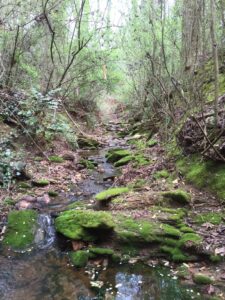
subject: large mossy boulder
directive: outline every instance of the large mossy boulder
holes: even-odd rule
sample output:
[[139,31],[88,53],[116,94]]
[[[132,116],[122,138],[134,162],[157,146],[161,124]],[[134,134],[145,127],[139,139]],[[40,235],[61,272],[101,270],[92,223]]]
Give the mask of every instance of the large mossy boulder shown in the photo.
[[129,192],[129,188],[127,187],[114,187],[116,188],[111,188],[103,191],[99,193],[95,196],[95,199],[98,201],[107,201],[113,198],[114,197],[118,196],[125,193]]
[[26,210],[22,211],[11,211],[8,216],[8,223],[6,233],[3,242],[3,244],[15,250],[25,250],[30,247],[33,243],[35,238],[35,234],[37,229],[37,221],[38,215],[36,211],[30,210]]
[[108,233],[112,231],[114,227],[114,223],[111,214],[104,212],[100,211],[84,210],[85,211],[79,210],[70,210],[64,212],[60,214],[60,216],[56,218],[55,222],[56,230],[65,236],[71,239],[77,240],[90,241],[95,241],[99,239],[104,239],[104,237],[108,236]]

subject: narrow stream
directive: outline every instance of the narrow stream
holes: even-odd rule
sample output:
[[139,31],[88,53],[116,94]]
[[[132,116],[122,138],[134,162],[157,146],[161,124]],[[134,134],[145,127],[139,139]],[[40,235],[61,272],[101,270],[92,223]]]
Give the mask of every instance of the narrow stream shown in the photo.
[[[7,300],[73,300],[77,299],[82,300],[106,299],[129,300],[140,300],[144,299],[157,300],[178,300],[203,299],[197,291],[187,286],[181,285],[177,279],[170,274],[169,269],[158,267],[149,267],[142,264],[128,264],[110,265],[106,268],[101,267],[93,269],[78,270],[70,265],[66,254],[60,249],[53,225],[53,221],[50,216],[50,212],[56,208],[60,208],[60,204],[56,203],[47,209],[47,213],[40,214],[38,222],[40,226],[36,234],[35,241],[36,247],[24,253],[17,253],[0,249],[0,299]],[[104,149],[97,152],[89,152],[82,154],[97,162],[104,171],[100,173],[96,171],[92,171],[90,177],[83,181],[79,186],[78,194],[74,193],[67,196],[66,203],[61,204],[61,206],[74,201],[86,199],[111,185],[114,182],[109,179],[117,174],[111,164],[106,163],[105,154],[106,150]]]

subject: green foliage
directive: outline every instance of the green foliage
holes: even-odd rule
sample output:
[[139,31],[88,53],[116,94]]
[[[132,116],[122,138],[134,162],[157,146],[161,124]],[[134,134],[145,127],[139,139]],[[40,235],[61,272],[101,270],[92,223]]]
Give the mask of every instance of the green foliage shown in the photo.
[[16,250],[22,250],[26,249],[31,246],[34,240],[34,235],[36,230],[37,222],[37,216],[38,216],[37,212],[30,210],[26,210],[22,211],[11,211],[8,216],[8,222],[7,229],[3,242],[3,244],[8,246]]

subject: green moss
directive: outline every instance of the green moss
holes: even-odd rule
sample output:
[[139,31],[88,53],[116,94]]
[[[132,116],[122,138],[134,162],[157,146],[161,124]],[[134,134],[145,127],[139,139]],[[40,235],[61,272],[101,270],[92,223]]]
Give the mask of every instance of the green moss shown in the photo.
[[97,163],[93,161],[84,159],[82,159],[78,162],[86,168],[90,170],[96,169],[95,168],[97,165]]
[[55,156],[50,156],[49,159],[51,162],[58,163],[63,163],[64,161],[64,159],[62,157],[54,155]]
[[178,245],[178,240],[176,239],[162,237],[162,241],[161,239],[162,244],[169,246],[172,246],[177,247]]
[[123,255],[127,255],[131,257],[133,257],[138,256],[139,252],[136,246],[135,246],[131,244],[123,244],[121,250]]
[[173,226],[166,224],[161,224],[161,226],[160,226],[163,230],[165,234],[170,236],[177,237],[177,238],[181,237],[181,233],[180,230],[179,230]]
[[101,192],[96,195],[95,198],[98,201],[105,201],[117,196],[121,195],[121,194],[129,192],[129,188],[127,187],[118,187],[114,188],[111,188],[107,190]]
[[57,197],[58,196],[58,192],[50,190],[49,192],[48,190],[48,195],[52,197]]
[[206,188],[215,193],[223,200],[225,200],[225,170],[224,163],[219,163],[208,160],[209,161],[204,161],[197,156],[192,156],[178,160],[176,164],[179,171],[184,174],[187,180],[192,183],[196,186],[200,188]]
[[118,167],[123,166],[134,160],[134,157],[131,155],[127,155],[129,156],[126,156],[122,158],[116,162],[114,164],[115,167]]
[[167,246],[163,246],[159,249],[164,252],[170,255],[170,258],[175,262],[179,262],[188,261],[189,259],[189,257],[185,254],[183,253],[181,249],[173,247]]
[[123,241],[124,242],[131,243],[146,242],[144,243],[153,242],[157,242],[158,240],[158,236],[163,234],[163,231],[157,223],[139,219],[138,220],[127,217],[123,215],[119,215],[115,217],[115,222],[116,224],[115,231],[118,239]]
[[210,255],[210,260],[214,263],[218,263],[222,261],[223,259],[223,257],[219,255]]
[[72,252],[69,254],[70,258],[70,259],[72,263],[75,267],[81,268],[86,266],[88,262],[89,255],[90,254],[86,251],[79,250],[81,251]]
[[208,212],[210,213],[206,213],[198,214],[198,215],[194,217],[194,221],[199,224],[208,223],[215,224],[213,225],[218,225],[223,222],[223,218],[225,215],[224,213],[216,212]]
[[3,241],[4,245],[6,245],[12,247],[13,249],[20,250],[26,249],[27,247],[31,246],[34,240],[35,230],[36,232],[37,219],[38,213],[32,210],[25,210],[23,211],[11,211],[8,216],[8,221],[7,230]]
[[134,166],[136,167],[148,165],[152,162],[146,158],[141,154],[135,156],[135,161]]
[[56,230],[65,236],[69,238],[77,240],[92,241],[98,240],[100,238],[105,236],[103,235],[110,232],[114,227],[114,223],[111,214],[107,213],[108,212],[85,210],[87,211],[77,210],[70,210],[64,212],[60,214],[60,216],[55,219],[55,224]]
[[29,189],[33,187],[29,184],[30,183],[25,182],[21,182],[19,185],[19,187],[25,189]]
[[112,249],[106,248],[96,248],[92,247],[94,248],[89,248],[90,255],[91,253],[94,257],[97,256],[111,256],[115,253],[114,252]]
[[137,188],[137,189],[142,187],[146,184],[146,180],[144,179],[138,179],[132,184],[132,188]]
[[118,161],[127,156],[132,156],[132,154],[129,150],[121,149],[120,150],[116,149],[111,149],[111,151],[110,149],[106,155],[106,157],[108,162],[114,163]]
[[166,170],[163,170],[156,172],[153,176],[154,179],[167,178],[170,176],[168,171]]
[[81,136],[83,137],[78,137],[77,142],[79,147],[82,148],[91,149],[95,149],[99,146],[99,142],[97,140],[87,137]]
[[32,182],[34,186],[41,187],[43,187],[49,185],[49,181],[46,179],[39,179],[41,180],[34,181]]
[[181,228],[180,226],[180,231],[184,233],[194,233],[194,230],[190,227],[186,226],[182,226]]
[[76,201],[72,203],[67,206],[67,210],[76,209],[80,210],[81,209],[86,209],[87,207],[87,203],[84,201]]
[[122,198],[118,197],[116,199],[115,197],[112,201],[113,204],[120,204],[124,202],[124,200]]
[[192,242],[190,243],[196,245],[196,246],[201,244],[202,240],[202,237],[195,233],[185,233],[185,235],[184,233],[179,241],[179,244],[182,248],[182,246],[186,246],[188,242]]
[[174,201],[181,204],[189,204],[191,199],[191,198],[190,194],[185,191],[181,190],[177,190],[173,191],[170,191],[162,193],[163,197],[165,197],[166,198]]
[[194,274],[193,279],[193,281],[197,284],[211,284],[215,281],[213,279],[208,276],[204,275],[205,274],[197,273],[199,274]]
[[148,147],[152,147],[156,145],[157,145],[158,141],[154,139],[149,140],[146,144]]
[[177,273],[176,273],[179,278],[185,279],[189,277],[190,276],[190,272],[188,267],[184,264],[183,264],[176,269]]

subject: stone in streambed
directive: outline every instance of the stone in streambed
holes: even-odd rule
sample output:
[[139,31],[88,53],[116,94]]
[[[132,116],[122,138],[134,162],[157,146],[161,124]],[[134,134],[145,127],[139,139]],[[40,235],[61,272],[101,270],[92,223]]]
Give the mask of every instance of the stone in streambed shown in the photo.
[[37,219],[38,215],[36,211],[30,210],[26,210],[22,211],[11,211],[8,216],[8,223],[6,233],[4,237],[3,244],[8,246],[15,250],[25,250],[33,244],[35,238],[35,234],[37,227]]

